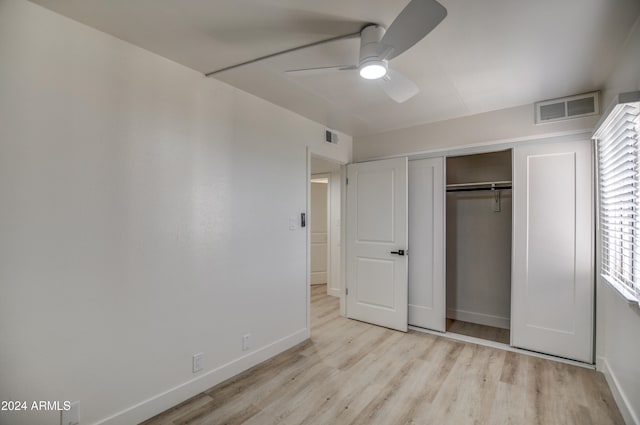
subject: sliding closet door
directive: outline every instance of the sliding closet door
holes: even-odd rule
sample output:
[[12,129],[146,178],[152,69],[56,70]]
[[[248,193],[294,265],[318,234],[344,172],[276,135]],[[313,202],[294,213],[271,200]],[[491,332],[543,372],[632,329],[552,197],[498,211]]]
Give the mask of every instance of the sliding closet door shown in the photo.
[[444,210],[445,206],[444,158],[440,157],[413,161],[409,161],[408,171],[409,181],[409,324],[439,331],[445,332],[445,244],[444,240],[445,230]]
[[520,146],[514,149],[513,201],[514,205],[513,228],[512,333],[512,345],[519,347],[591,363],[593,359],[593,322],[594,284],[593,255],[594,237],[592,156],[591,141],[581,141]]

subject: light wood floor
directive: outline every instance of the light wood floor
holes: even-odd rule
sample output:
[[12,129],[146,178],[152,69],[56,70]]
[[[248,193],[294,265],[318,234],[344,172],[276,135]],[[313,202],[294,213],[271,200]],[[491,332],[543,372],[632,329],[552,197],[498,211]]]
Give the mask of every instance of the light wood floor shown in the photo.
[[505,344],[510,344],[510,332],[508,329],[504,329],[483,325],[451,319],[446,319],[446,328],[447,332],[451,332],[459,334],[493,341]]
[[416,332],[402,333],[339,317],[337,299],[326,295],[326,286],[315,286],[312,291],[312,335],[311,339],[147,421],[144,425],[217,424],[273,425],[278,424],[323,424],[399,425],[417,424],[452,425],[479,424],[593,425],[624,424],[602,375],[584,368]]

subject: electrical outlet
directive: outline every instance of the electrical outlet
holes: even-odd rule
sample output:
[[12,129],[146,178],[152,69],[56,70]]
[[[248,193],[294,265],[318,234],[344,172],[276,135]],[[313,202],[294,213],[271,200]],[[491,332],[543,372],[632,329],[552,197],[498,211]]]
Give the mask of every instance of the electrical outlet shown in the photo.
[[242,343],[242,349],[243,351],[247,351],[251,349],[251,334],[247,334],[243,336]]
[[79,400],[71,403],[69,410],[61,410],[61,425],[80,425],[79,404]]
[[193,355],[192,364],[192,373],[196,373],[202,370],[203,368],[203,358],[204,354],[202,353],[198,353]]

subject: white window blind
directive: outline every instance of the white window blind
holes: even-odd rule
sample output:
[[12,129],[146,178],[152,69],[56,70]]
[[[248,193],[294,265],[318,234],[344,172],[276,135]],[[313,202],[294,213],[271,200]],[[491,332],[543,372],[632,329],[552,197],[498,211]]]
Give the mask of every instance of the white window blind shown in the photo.
[[593,136],[596,141],[598,154],[598,174],[601,246],[601,275],[629,301],[638,301],[640,297],[640,144],[639,135],[640,125],[640,102],[617,103]]

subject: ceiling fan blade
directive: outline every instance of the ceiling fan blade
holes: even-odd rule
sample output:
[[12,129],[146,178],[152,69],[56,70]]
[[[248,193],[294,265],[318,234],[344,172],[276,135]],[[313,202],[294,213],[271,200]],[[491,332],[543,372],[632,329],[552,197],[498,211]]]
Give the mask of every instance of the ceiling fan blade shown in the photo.
[[419,89],[417,85],[399,72],[389,69],[386,76],[377,80],[378,84],[389,97],[398,103],[402,103],[419,93]]
[[436,27],[447,15],[447,10],[437,0],[412,0],[391,24],[380,42],[380,54],[391,48],[390,53],[389,50],[384,58],[389,60],[399,55],[417,43]]
[[240,44],[248,43],[255,44],[257,40],[267,46],[272,42],[284,44],[283,41],[290,40],[298,34],[303,36],[308,35],[309,39],[340,35],[360,31],[366,22],[329,14],[310,11],[295,7],[293,4],[285,5],[272,2],[249,0],[235,0],[228,3],[225,9],[230,18],[205,30],[218,41],[233,44]]
[[313,68],[292,70],[288,70],[284,71],[289,75],[298,76],[307,76],[320,75],[330,73],[336,71],[340,71],[355,70],[359,68],[351,65],[344,65],[342,66],[334,66]]

